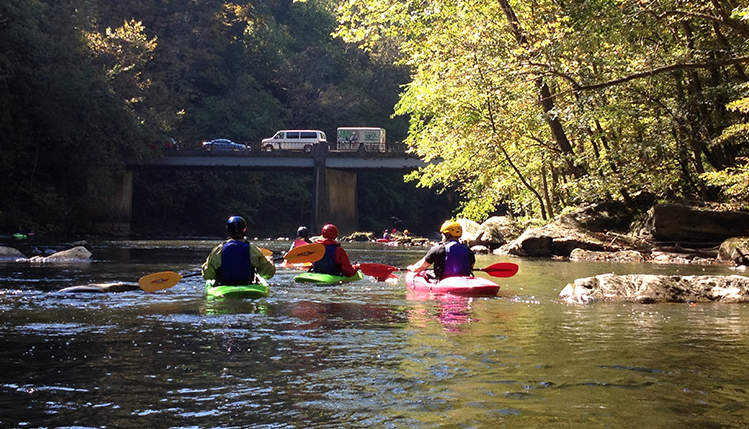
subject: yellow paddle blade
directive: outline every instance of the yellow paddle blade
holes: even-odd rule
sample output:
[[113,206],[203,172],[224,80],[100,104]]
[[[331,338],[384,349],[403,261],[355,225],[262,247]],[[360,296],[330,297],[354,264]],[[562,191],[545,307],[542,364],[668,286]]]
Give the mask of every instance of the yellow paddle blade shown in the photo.
[[289,251],[284,257],[285,260],[291,263],[303,263],[307,262],[311,263],[322,259],[325,253],[325,245],[315,243],[296,247]]
[[274,253],[270,250],[265,248],[259,248],[264,256],[272,256],[273,254]]
[[148,292],[152,292],[169,288],[177,284],[182,278],[181,274],[171,271],[167,271],[163,272],[155,273],[141,277],[138,283],[142,290]]

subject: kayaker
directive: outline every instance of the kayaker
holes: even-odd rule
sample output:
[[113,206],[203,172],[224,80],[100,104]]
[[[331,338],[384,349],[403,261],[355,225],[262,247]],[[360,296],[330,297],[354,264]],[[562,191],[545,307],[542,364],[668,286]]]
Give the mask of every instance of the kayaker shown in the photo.
[[296,238],[289,250],[291,250],[296,247],[301,246],[312,243],[312,241],[309,237],[309,229],[305,226],[300,226],[297,230],[296,234]]
[[348,277],[356,275],[358,268],[350,263],[349,257],[347,253],[336,240],[338,234],[338,230],[336,226],[332,224],[327,224],[322,229],[321,237],[316,242],[324,245],[326,250],[323,258],[315,262],[310,270],[312,272]]
[[447,221],[441,226],[440,231],[442,235],[442,243],[431,248],[423,258],[414,264],[407,267],[409,271],[417,272],[426,270],[430,265],[434,264],[434,275],[439,280],[447,277],[460,276],[469,276],[475,263],[475,254],[467,247],[458,241],[462,235],[462,227],[457,221]]
[[247,226],[245,220],[239,216],[231,216],[228,220],[226,226],[230,239],[214,247],[202,267],[202,273],[204,280],[215,279],[222,285],[243,285],[255,283],[255,273],[266,279],[271,278],[275,273],[275,266],[269,257],[265,257],[260,249],[245,238]]

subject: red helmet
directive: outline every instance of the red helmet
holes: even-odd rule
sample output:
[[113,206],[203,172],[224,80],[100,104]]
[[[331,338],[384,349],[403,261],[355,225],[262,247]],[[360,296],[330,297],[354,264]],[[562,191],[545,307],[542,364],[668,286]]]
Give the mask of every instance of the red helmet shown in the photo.
[[338,230],[336,226],[332,224],[326,224],[322,229],[322,237],[329,239],[335,239],[338,235]]

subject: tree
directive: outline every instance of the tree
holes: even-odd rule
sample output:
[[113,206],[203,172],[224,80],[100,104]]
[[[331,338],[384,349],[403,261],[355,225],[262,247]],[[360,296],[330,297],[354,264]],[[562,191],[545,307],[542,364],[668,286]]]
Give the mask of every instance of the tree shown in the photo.
[[507,2],[412,2],[348,0],[339,8],[339,36],[375,52],[381,46],[400,46],[397,60],[412,67],[412,79],[400,100],[397,112],[411,117],[408,144],[426,160],[442,160],[411,176],[424,186],[448,187],[453,184],[468,197],[462,214],[480,220],[498,203],[509,199],[515,212],[545,215],[582,202],[618,198],[632,202],[631,193],[647,189],[665,198],[701,196],[712,198],[699,175],[708,168],[718,170],[729,168],[747,145],[724,148],[711,143],[721,131],[739,118],[726,112],[725,103],[736,95],[734,83],[747,81],[742,66],[748,60],[745,43],[747,26],[718,1],[704,4],[669,1]]

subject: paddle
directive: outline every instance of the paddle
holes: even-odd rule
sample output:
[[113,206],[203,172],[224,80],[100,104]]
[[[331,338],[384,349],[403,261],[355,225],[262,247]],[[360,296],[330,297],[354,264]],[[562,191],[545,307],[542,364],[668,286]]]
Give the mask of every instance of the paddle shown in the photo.
[[[181,279],[201,275],[201,271],[184,275],[171,271],[166,271],[143,276],[138,282],[141,289],[148,292],[152,292],[169,288],[177,284]],[[311,244],[297,247],[288,252],[283,258],[292,263],[314,262],[319,260],[325,255],[325,246],[318,244]],[[264,253],[269,252],[272,254],[268,249],[260,249]]]
[[[496,263],[484,268],[473,268],[473,271],[482,271],[493,277],[512,277],[518,272],[518,265],[513,263],[501,263]],[[405,271],[408,269],[395,267],[383,264],[373,263],[360,263],[359,267],[362,272],[367,275],[379,278],[383,278],[386,277],[395,271]]]
[[176,272],[170,271],[165,271],[151,274],[141,277],[138,282],[141,289],[147,292],[153,292],[169,288],[177,284],[181,279],[201,275],[201,272],[196,272],[184,275],[184,276]]
[[318,243],[314,243],[296,247],[294,248],[284,255],[284,259],[290,263],[310,263],[318,261],[325,255],[325,246]]

